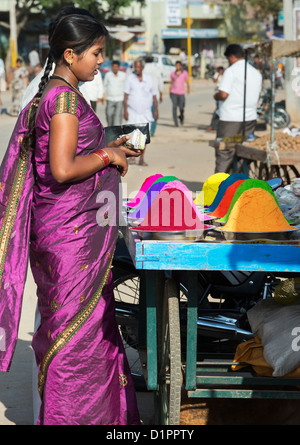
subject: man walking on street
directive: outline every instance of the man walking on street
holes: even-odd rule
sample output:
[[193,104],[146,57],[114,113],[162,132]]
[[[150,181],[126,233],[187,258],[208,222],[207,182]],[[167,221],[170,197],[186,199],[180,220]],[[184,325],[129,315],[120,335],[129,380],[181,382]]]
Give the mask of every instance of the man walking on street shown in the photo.
[[106,117],[108,126],[117,126],[122,125],[123,113],[124,89],[126,77],[126,74],[119,69],[120,65],[119,61],[112,61],[112,70],[105,75],[104,80],[104,90],[106,94]]
[[[145,59],[145,63],[143,73],[149,74],[151,76],[157,91],[157,101],[162,102],[163,98],[163,86],[164,88],[163,78],[161,73],[158,68],[158,67],[153,61],[153,57],[148,55]],[[157,121],[154,119],[150,126],[150,132],[151,136],[154,136],[157,125]],[[152,108],[153,116],[154,116],[154,104],[153,102]]]
[[[126,78],[124,94],[124,117],[128,124],[151,123],[154,119],[157,120],[158,118],[157,90],[150,75],[143,72],[144,65],[142,60],[138,59],[134,62],[134,73],[131,74]],[[147,166],[144,160],[145,149],[139,159],[139,165]],[[152,104],[154,104],[154,112],[152,116]]]
[[178,127],[177,112],[177,107],[179,107],[180,114],[179,117],[182,126],[184,122],[185,95],[185,84],[188,95],[190,91],[189,78],[188,72],[184,70],[181,62],[177,61],[175,64],[175,70],[170,77],[171,81],[170,86],[170,95],[173,106],[173,119],[175,127]]
[[90,101],[91,106],[95,113],[96,113],[97,109],[97,102],[99,102],[103,103],[103,83],[101,74],[99,70],[98,71],[96,75],[95,75],[93,80],[85,83],[85,90],[87,94]]
[[[256,127],[257,111],[257,105],[262,85],[262,75],[252,66],[249,63],[245,64],[245,55],[242,46],[235,44],[231,44],[226,49],[224,54],[228,60],[229,66],[224,72],[220,83],[218,92],[214,95],[214,100],[219,101],[219,120],[216,137],[221,138],[230,137],[239,134],[243,134],[243,125],[245,125],[245,134],[253,133]],[[216,149],[215,154],[216,158],[215,173],[222,172],[229,172],[233,162],[235,150],[220,150]],[[244,122],[244,99],[245,77],[245,65],[247,66],[246,76],[246,80],[245,123]]]

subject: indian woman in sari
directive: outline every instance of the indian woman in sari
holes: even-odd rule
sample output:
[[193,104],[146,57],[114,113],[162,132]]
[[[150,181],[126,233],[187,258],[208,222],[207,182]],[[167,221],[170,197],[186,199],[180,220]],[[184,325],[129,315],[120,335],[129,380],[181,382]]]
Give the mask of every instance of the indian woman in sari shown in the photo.
[[[49,29],[50,50],[47,64],[37,93],[20,114],[0,170],[0,286],[0,328],[5,340],[5,347],[0,347],[0,371],[9,371],[17,337],[28,256],[37,287],[38,307],[40,315],[40,324],[34,335],[32,343],[39,372],[38,386],[41,402],[38,425],[138,425],[140,422],[132,378],[115,318],[111,273],[110,268],[118,233],[118,207],[120,177],[125,175],[128,169],[127,156],[138,156],[123,146],[126,136],[106,146],[104,127],[78,89],[78,83],[92,80],[103,60],[102,55],[107,29],[87,13],[61,15]],[[53,62],[56,66],[53,75],[49,78]]]

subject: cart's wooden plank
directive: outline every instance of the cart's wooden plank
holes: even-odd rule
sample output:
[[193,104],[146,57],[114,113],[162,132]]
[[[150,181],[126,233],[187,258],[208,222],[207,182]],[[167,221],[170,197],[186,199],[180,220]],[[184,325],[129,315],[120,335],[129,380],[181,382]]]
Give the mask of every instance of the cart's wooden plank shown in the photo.
[[[155,270],[234,270],[292,272],[300,272],[300,245],[264,244],[238,243],[205,243],[200,242],[192,243],[174,243],[159,241],[141,241],[136,244],[139,249],[135,257],[136,268]],[[139,245],[140,243],[143,244],[142,253]]]
[[235,150],[236,142],[227,142],[212,140],[214,141],[209,141],[209,146],[210,146],[219,150]]
[[244,374],[236,375],[227,373],[222,373],[218,374],[210,374],[202,375],[197,374],[197,385],[201,386],[208,385],[213,385],[217,387],[223,385],[240,385],[249,386],[253,385],[258,386],[287,386],[285,385],[294,386],[298,386],[300,383],[300,379],[294,378],[282,378],[270,377],[258,376],[242,375]]
[[[246,144],[236,144],[236,153],[237,157],[238,157],[250,160],[255,160],[265,162],[267,159],[268,154],[266,150],[259,149],[255,148],[250,145]],[[280,163],[282,165],[291,165],[300,164],[300,152],[292,151],[284,151],[278,150],[277,153],[279,157]],[[271,165],[278,165],[278,159],[276,153],[270,153],[270,157],[269,161]]]
[[266,150],[262,150],[254,148],[248,145],[242,144],[236,144],[236,153],[237,157],[241,157],[245,159],[251,160],[255,160],[263,162],[266,160],[267,156]]
[[[278,151],[279,161],[280,159],[280,165],[295,165],[300,164],[300,153],[295,151]],[[275,154],[271,154],[271,159],[270,157],[271,164],[276,165],[278,165],[278,160],[276,155]]]
[[188,397],[191,398],[228,398],[233,399],[237,398],[248,399],[287,399],[285,400],[296,399],[294,400],[300,399],[300,391],[276,390],[261,390],[239,389],[215,389],[197,389],[194,391],[188,391]]

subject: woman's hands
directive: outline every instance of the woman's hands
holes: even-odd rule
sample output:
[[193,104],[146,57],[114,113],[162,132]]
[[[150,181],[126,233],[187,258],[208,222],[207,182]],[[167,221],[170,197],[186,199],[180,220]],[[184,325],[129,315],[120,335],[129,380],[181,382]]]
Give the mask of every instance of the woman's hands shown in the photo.
[[108,144],[108,148],[103,149],[107,152],[110,159],[110,164],[118,166],[121,176],[124,177],[128,170],[128,166],[127,157],[139,157],[143,151],[138,151],[138,152],[131,150],[123,145],[130,137],[127,135],[125,135],[120,138],[114,141],[112,141]]

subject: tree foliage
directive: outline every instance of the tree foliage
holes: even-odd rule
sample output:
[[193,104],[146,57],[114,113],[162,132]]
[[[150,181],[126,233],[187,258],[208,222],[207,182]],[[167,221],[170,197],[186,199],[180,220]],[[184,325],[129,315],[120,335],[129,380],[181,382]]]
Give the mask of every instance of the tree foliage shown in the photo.
[[[16,0],[16,17],[18,30],[25,26],[27,22],[31,20],[33,13],[40,13],[49,17],[53,16],[62,8],[68,6],[75,6],[89,10],[94,16],[100,20],[106,20],[118,13],[121,7],[129,6],[133,0],[108,0],[104,2],[97,0],[79,0],[75,1],[65,0]],[[142,4],[146,3],[145,0],[136,0]]]
[[279,11],[283,8],[283,1],[281,0],[249,0],[249,4],[257,11],[257,15],[262,18],[265,18],[269,16],[269,15],[273,15],[274,17],[278,16]]

